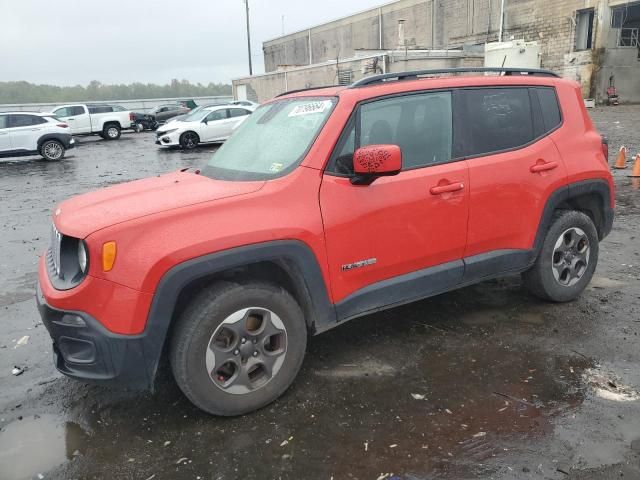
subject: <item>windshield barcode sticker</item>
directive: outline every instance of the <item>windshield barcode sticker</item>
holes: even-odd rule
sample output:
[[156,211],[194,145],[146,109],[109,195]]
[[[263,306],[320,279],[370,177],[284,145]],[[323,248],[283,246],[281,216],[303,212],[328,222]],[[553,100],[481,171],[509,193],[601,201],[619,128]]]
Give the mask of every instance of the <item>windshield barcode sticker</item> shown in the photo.
[[320,113],[324,112],[327,107],[332,102],[326,101],[318,101],[316,102],[312,102],[296,106],[288,115],[290,117]]

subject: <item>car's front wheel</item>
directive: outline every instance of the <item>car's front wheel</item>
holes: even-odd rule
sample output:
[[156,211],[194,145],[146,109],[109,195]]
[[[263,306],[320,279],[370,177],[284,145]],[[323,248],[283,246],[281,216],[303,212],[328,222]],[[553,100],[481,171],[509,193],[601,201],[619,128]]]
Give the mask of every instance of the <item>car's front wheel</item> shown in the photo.
[[522,275],[525,287],[533,294],[545,300],[557,302],[565,302],[573,300],[579,296],[589,283],[593,275],[597,264],[599,251],[599,240],[596,228],[590,217],[580,211],[563,211],[557,213],[546,235],[540,252],[534,265]]
[[40,149],[40,153],[43,158],[49,161],[56,161],[60,160],[64,157],[65,153],[65,147],[60,141],[56,140],[47,140],[41,145]]
[[171,338],[170,361],[176,382],[190,401],[203,410],[216,415],[231,416],[243,414],[260,408],[274,401],[290,386],[300,369],[306,349],[307,331],[303,313],[296,301],[286,290],[274,285],[263,283],[240,284],[228,282],[219,282],[195,298],[178,319]]
[[191,131],[187,131],[181,135],[179,140],[180,146],[184,149],[193,149],[198,145],[200,141],[199,137],[196,133]]

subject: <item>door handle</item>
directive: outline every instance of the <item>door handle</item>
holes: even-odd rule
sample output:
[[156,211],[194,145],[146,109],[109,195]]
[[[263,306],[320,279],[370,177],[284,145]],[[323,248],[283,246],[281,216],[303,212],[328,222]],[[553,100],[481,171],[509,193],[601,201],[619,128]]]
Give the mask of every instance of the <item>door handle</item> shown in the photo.
[[444,185],[440,185],[436,186],[430,188],[430,193],[433,195],[437,195],[445,193],[455,192],[464,189],[464,183],[458,182],[456,183],[452,183]]
[[533,173],[538,173],[540,172],[552,170],[558,167],[558,163],[556,162],[546,162],[544,163],[535,163],[537,164],[531,166],[530,168],[530,172]]

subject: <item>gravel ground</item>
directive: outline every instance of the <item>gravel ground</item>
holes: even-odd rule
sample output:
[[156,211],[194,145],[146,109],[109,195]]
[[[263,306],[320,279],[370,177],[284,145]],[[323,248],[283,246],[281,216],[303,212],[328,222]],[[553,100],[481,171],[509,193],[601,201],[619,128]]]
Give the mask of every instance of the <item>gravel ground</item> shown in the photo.
[[[578,301],[561,305],[545,304],[523,292],[518,276],[487,282],[400,308],[361,318],[310,340],[307,357],[296,383],[280,400],[259,412],[233,419],[212,418],[191,406],[166,374],[155,394],[142,394],[86,385],[60,376],[53,367],[50,340],[37,315],[34,298],[37,258],[47,245],[52,207],[69,196],[117,183],[182,168],[203,165],[216,147],[204,147],[191,152],[157,150],[152,133],[126,134],[116,143],[88,137],[60,163],[47,163],[35,158],[0,162],[2,245],[0,292],[0,479],[44,478],[219,479],[275,478],[366,479],[500,478],[575,479],[640,478],[640,350],[637,343],[640,320],[639,195],[624,171],[616,171],[617,215],[613,232],[601,245],[600,264],[592,284]],[[598,129],[609,137],[612,157],[622,143],[633,153],[640,152],[640,106],[621,106],[590,110]],[[20,377],[10,374],[14,365],[26,369]]]

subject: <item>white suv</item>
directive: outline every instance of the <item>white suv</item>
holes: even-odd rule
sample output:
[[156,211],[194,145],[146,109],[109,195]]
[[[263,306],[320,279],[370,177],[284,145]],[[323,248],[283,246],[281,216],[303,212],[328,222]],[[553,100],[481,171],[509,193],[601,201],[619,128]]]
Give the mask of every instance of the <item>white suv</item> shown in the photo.
[[54,161],[62,159],[66,150],[75,147],[75,141],[69,131],[68,125],[49,113],[25,112],[0,112],[0,158],[39,154],[47,160]]

